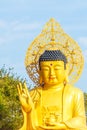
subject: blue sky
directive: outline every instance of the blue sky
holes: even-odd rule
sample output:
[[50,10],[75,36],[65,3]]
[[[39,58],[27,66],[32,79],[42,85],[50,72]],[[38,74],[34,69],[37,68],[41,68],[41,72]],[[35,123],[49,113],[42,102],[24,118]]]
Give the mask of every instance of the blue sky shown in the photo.
[[26,51],[29,45],[33,40],[41,31],[45,23],[52,17],[56,19],[60,24],[65,32],[71,36],[75,41],[77,41],[83,52],[85,60],[85,64],[82,76],[76,84],[76,86],[80,88],[84,91],[87,92],[87,82],[86,78],[87,72],[87,0],[1,0],[0,3],[0,67],[2,67],[4,63],[7,68],[12,67],[14,67],[15,74],[16,73],[22,77],[26,78],[30,83],[30,81],[26,73],[24,62]]

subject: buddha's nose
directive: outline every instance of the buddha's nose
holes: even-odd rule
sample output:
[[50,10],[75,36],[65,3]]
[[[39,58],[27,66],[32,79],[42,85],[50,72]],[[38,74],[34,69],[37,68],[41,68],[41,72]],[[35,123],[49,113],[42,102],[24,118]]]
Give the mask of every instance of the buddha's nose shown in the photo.
[[53,68],[51,68],[50,71],[50,76],[55,76],[55,72]]

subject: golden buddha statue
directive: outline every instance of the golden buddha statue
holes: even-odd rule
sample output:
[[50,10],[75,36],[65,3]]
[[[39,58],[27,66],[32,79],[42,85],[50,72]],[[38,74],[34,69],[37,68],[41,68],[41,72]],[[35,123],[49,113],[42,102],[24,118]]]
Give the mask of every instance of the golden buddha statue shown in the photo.
[[[50,32],[47,28],[47,27],[43,30],[41,35],[34,40],[32,44],[28,49],[28,50],[25,61],[26,68],[28,73],[31,78],[38,86],[39,87],[35,87],[31,90],[29,92],[25,83],[23,88],[21,83],[17,86],[18,88],[19,98],[21,103],[23,115],[24,117],[24,123],[21,129],[19,130],[87,130],[86,123],[85,113],[84,102],[84,98],[83,93],[80,89],[73,86],[72,83],[75,82],[79,75],[81,74],[83,65],[83,59],[81,51],[78,45],[76,43],[76,48],[73,44],[73,48],[70,48],[71,45],[67,44],[66,40],[61,41],[55,34],[57,34],[57,31],[55,31],[55,20],[51,19],[47,25],[49,24],[50,26]],[[75,43],[69,36],[65,35],[65,33],[61,33],[63,40],[64,36],[68,41],[72,43],[74,42]],[[39,49],[40,50],[35,52],[35,50],[31,47],[36,47],[36,45],[39,46],[36,50]],[[78,48],[77,52],[75,54],[74,50],[77,48]],[[44,37],[47,41],[48,39],[48,45],[46,40],[45,43],[44,42]],[[60,34],[60,32],[58,29],[58,34]],[[78,57],[80,57],[80,58],[78,61]],[[60,27],[59,25],[59,29],[61,30]],[[49,42],[49,38],[51,39]],[[63,43],[62,45],[60,41]],[[58,35],[60,38],[61,36]],[[58,40],[59,42],[55,41]],[[81,63],[78,65],[79,62]]]

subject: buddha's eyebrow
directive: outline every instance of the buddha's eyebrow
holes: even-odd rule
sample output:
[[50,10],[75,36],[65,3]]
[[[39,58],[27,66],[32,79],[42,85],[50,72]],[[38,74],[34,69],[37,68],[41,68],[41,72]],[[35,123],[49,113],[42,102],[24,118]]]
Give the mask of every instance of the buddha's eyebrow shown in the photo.
[[54,66],[56,67],[58,67],[56,66],[61,67],[65,65],[58,64]]
[[44,66],[40,66],[43,67],[50,67],[47,65],[42,65]]

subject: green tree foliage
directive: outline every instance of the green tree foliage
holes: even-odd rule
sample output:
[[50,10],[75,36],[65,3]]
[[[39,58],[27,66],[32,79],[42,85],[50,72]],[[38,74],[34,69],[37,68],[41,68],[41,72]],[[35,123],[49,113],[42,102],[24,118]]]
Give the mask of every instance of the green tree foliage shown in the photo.
[[[17,130],[22,126],[23,120],[23,116],[22,114],[21,107],[18,96],[17,87],[16,87],[19,82],[21,82],[22,84],[26,81],[24,79],[20,79],[20,77],[18,77],[14,74],[12,73],[13,69],[14,68],[9,68],[8,70],[4,67],[6,66],[3,66],[0,71],[0,130]],[[87,114],[87,93],[84,93],[86,110],[86,116]]]
[[85,105],[86,117],[86,123],[87,121],[87,93],[84,93],[84,95]]
[[0,71],[0,130],[16,130],[21,127],[23,120],[22,111],[21,113],[21,108],[18,96],[17,87],[16,87],[19,82],[24,83],[24,80],[22,79],[19,78],[21,77],[14,76],[16,75],[12,73],[12,70],[14,69],[10,68],[8,69],[10,70],[6,70],[5,67],[2,67]]

